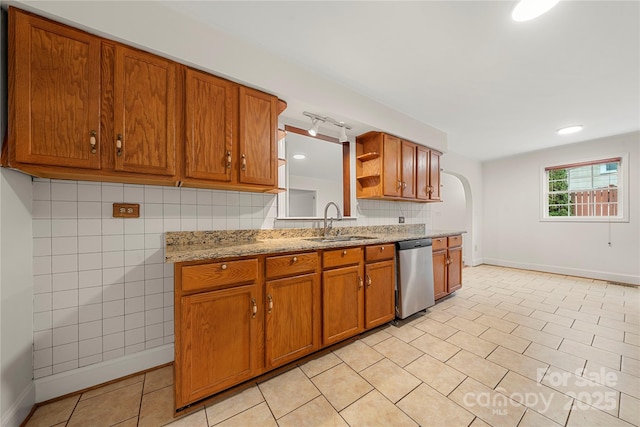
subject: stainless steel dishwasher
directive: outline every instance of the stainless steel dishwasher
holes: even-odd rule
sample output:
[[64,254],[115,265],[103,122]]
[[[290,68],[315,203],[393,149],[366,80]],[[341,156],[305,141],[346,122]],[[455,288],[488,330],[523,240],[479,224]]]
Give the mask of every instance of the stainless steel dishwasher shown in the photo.
[[398,262],[396,288],[396,317],[402,319],[434,305],[434,284],[432,250],[432,240],[428,238],[397,242],[396,245]]

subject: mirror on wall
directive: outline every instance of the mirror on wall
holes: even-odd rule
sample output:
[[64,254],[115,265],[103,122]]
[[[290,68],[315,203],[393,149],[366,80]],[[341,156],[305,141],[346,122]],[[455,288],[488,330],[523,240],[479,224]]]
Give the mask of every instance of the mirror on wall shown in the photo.
[[324,214],[324,207],[329,201],[337,202],[344,216],[350,216],[349,146],[349,142],[342,143],[336,138],[319,134],[313,137],[308,134],[307,130],[285,125],[286,136],[279,143],[279,155],[285,159],[284,167],[280,171],[279,181],[283,183],[287,191],[279,194],[278,209],[278,218],[322,218]]

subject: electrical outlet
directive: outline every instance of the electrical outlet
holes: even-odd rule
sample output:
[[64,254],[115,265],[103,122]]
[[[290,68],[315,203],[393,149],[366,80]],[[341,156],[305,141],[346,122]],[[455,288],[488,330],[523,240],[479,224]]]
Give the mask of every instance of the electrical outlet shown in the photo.
[[399,219],[399,223],[401,224],[405,223],[405,218],[404,216],[400,216]]
[[139,218],[140,214],[140,208],[139,204],[121,203],[113,203],[113,218]]

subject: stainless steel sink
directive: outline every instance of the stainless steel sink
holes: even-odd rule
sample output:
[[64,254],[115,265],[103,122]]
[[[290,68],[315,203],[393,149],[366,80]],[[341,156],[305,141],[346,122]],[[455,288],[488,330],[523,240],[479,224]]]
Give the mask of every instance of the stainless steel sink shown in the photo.
[[353,241],[364,240],[374,239],[377,237],[363,236],[325,236],[327,237],[322,237],[306,238],[305,240],[316,242],[326,243],[333,242],[349,242]]

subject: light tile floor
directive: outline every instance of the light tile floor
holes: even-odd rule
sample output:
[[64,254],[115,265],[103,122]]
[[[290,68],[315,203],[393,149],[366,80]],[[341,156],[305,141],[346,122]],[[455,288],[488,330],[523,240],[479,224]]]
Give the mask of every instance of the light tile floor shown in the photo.
[[178,419],[172,419],[173,398],[172,367],[168,366],[37,408],[27,426],[206,426],[452,426],[640,426],[640,289],[587,279],[488,266],[464,269],[464,287],[420,316],[398,327],[390,326],[222,400],[209,404]]

